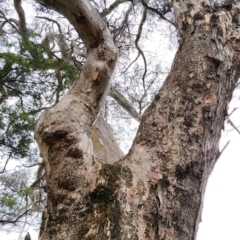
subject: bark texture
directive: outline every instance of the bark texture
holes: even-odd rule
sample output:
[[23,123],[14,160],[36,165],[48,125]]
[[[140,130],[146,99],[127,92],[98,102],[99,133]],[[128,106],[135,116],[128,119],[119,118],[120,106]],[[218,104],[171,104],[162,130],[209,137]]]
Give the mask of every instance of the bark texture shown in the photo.
[[[52,109],[43,114],[37,124],[35,133],[46,168],[48,201],[40,232],[40,240],[112,239],[117,240],[135,239],[142,240],[190,240],[195,239],[200,220],[204,193],[207,181],[219,154],[218,145],[226,114],[226,109],[239,75],[240,5],[237,1],[232,1],[227,7],[215,8],[211,6],[210,1],[174,0],[173,4],[177,23],[181,37],[181,42],[173,63],[170,73],[152,104],[143,115],[140,127],[129,154],[117,162],[110,164],[94,158],[90,132],[97,115],[102,97],[107,91],[108,81],[116,61],[116,53],[106,28],[99,27],[93,16],[88,1],[68,1],[68,6],[61,0],[43,2],[65,15],[86,40],[86,45],[89,49],[86,63],[80,77],[66,96]],[[82,18],[91,24],[89,32],[85,25],[81,28]],[[108,36],[101,41],[95,44],[99,36]],[[89,13],[94,21],[89,20]]]
[[[110,80],[117,58],[117,52],[112,40],[111,36],[104,22],[96,11],[91,5],[89,1],[39,1],[61,13],[72,23],[87,47],[87,56],[85,64],[79,77],[70,90],[59,103],[49,110],[43,113],[37,123],[35,131],[35,137],[39,145],[41,155],[45,163],[46,177],[47,184],[46,189],[48,195],[46,212],[44,212],[42,225],[40,231],[40,239],[83,239],[86,233],[86,216],[88,216],[89,207],[93,205],[89,200],[92,193],[96,187],[97,177],[101,168],[101,162],[95,158],[93,150],[93,143],[91,134],[93,125],[96,123],[101,106],[104,101],[110,85]],[[113,162],[104,158],[104,162]]]

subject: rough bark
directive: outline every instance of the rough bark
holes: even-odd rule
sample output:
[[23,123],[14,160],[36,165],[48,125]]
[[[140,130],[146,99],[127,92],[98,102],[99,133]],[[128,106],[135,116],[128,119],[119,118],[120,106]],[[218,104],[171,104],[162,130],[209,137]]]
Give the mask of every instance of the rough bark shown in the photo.
[[104,22],[96,11],[88,1],[71,1],[41,1],[41,2],[63,14],[75,27],[81,37],[87,48],[87,56],[85,64],[79,77],[69,91],[59,103],[49,110],[44,112],[37,123],[35,131],[35,137],[39,145],[41,155],[44,161],[46,173],[46,190],[48,195],[47,204],[47,208],[43,216],[43,222],[40,231],[40,239],[77,239],[81,239],[81,232],[85,233],[81,224],[85,224],[85,206],[88,202],[87,195],[95,189],[97,177],[100,170],[101,163],[94,156],[91,134],[92,127],[96,121],[100,109],[108,91],[111,75],[114,69],[117,58],[117,52],[112,41],[111,36]]
[[[86,45],[89,49],[86,63],[80,77],[66,96],[52,109],[43,114],[37,124],[35,133],[46,168],[48,201],[40,232],[40,239],[64,240],[87,239],[112,239],[116,240],[137,239],[142,240],[146,239],[179,240],[195,239],[200,220],[204,193],[207,181],[219,154],[218,145],[226,113],[226,109],[239,75],[240,4],[236,0],[226,7],[213,8],[209,1],[177,0],[173,1],[177,24],[181,37],[180,45],[175,57],[170,73],[153,102],[143,115],[141,124],[129,154],[113,164],[108,164],[99,161],[94,157],[90,132],[99,109],[99,101],[106,92],[108,79],[115,63],[116,54],[108,34],[100,34],[107,29],[99,27],[95,20],[90,21],[85,10],[91,8],[88,1],[72,1],[66,5],[64,1],[43,1],[65,15],[86,40]],[[82,30],[78,25],[82,23],[82,19],[88,19],[86,23],[93,24],[89,29],[84,26]],[[108,35],[100,43],[92,45],[101,36]]]

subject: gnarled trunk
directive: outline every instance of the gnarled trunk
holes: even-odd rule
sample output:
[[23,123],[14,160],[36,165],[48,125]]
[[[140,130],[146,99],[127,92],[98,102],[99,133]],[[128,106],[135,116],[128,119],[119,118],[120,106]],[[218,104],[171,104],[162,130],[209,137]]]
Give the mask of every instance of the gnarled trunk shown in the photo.
[[236,0],[225,8],[213,8],[207,0],[201,2],[190,0],[174,0],[173,4],[177,23],[181,37],[181,42],[173,63],[170,73],[153,102],[143,115],[141,124],[129,154],[117,162],[111,164],[94,158],[92,143],[90,133],[99,110],[99,105],[107,91],[108,83],[116,61],[116,52],[106,27],[88,1],[54,1],[45,0],[45,4],[56,9],[69,19],[84,40],[88,49],[88,56],[80,77],[66,96],[53,108],[42,115],[36,126],[35,135],[45,162],[48,200],[40,232],[40,239],[66,240],[81,239],[140,239],[169,239],[195,239],[199,222],[206,183],[219,154],[218,145],[226,113],[226,108],[239,75],[239,20],[240,4]]

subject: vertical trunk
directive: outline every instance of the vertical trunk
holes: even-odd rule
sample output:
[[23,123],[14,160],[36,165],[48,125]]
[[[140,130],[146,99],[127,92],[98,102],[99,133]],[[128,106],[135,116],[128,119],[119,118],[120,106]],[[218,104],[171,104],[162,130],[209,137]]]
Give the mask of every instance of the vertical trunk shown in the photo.
[[43,1],[65,15],[80,33],[88,48],[88,57],[80,77],[66,96],[53,108],[42,115],[36,126],[35,135],[45,162],[48,200],[40,232],[40,239],[66,240],[81,239],[113,239],[117,240],[136,239],[142,240],[146,239],[185,240],[195,238],[200,219],[203,197],[207,180],[219,154],[218,144],[226,113],[226,109],[239,74],[239,17],[240,7],[237,1],[226,8],[213,9],[207,0],[198,5],[198,1],[174,0],[173,4],[179,29],[182,39],[170,73],[159,93],[144,115],[140,127],[129,154],[116,163],[108,164],[94,159],[90,134],[93,123],[97,116],[99,105],[107,90],[108,82],[116,60],[116,54],[106,27],[87,1],[52,1]]
[[173,1],[179,29],[182,39],[174,60],[170,73],[155,100],[144,114],[140,127],[130,152],[126,158],[121,161],[122,169],[122,174],[120,182],[119,199],[122,212],[121,229],[127,229],[120,239],[160,239],[177,240],[195,239],[201,216],[203,199],[207,181],[219,154],[219,141],[225,118],[227,106],[239,75],[239,41],[239,4],[231,5],[230,9],[211,9],[206,0],[199,6],[197,1],[187,1]]

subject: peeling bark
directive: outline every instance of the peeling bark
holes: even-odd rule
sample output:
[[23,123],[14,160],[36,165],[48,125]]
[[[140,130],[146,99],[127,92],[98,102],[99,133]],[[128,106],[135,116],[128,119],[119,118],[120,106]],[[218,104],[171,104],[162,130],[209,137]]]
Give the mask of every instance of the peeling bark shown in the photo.
[[172,0],[178,28],[182,38],[169,75],[153,102],[143,115],[140,127],[129,154],[116,162],[95,159],[93,152],[91,130],[108,89],[109,79],[114,68],[117,56],[109,33],[105,25],[88,1],[56,1],[50,0],[43,3],[66,16],[83,38],[88,49],[87,59],[79,79],[65,97],[55,106],[43,114],[36,125],[35,135],[45,162],[48,200],[40,231],[40,240],[106,239],[123,240],[129,239],[178,240],[195,239],[201,215],[204,194],[207,181],[219,154],[218,145],[226,113],[226,109],[239,75],[240,4],[236,1],[232,1],[231,6],[214,8],[207,0],[198,1],[188,0]]

